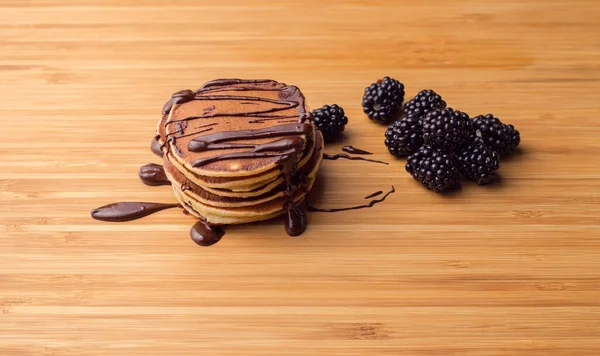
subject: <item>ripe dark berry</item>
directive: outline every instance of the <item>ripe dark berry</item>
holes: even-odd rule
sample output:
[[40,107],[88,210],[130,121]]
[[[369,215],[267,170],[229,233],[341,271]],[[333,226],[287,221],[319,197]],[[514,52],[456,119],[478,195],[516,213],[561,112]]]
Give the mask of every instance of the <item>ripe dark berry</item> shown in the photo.
[[500,169],[500,158],[497,152],[487,147],[478,136],[474,141],[462,148],[456,155],[456,160],[460,173],[467,179],[475,181],[480,185],[488,184],[494,180],[496,170]]
[[387,146],[390,153],[395,156],[400,157],[408,155],[418,150],[423,144],[422,131],[422,127],[417,117],[409,116],[388,126],[388,128],[385,133],[385,145]]
[[447,153],[440,149],[433,148],[429,146],[422,146],[419,150],[408,157],[406,165],[406,170],[412,175],[414,179],[420,182],[429,189],[439,192],[455,187],[459,183],[460,179],[459,171],[453,158]]
[[344,130],[345,126],[348,122],[348,118],[346,117],[343,109],[334,103],[333,105],[327,105],[313,111],[313,117],[312,121],[316,128],[321,131],[325,140],[330,141],[334,140],[339,137]]
[[442,98],[442,97],[432,90],[422,90],[413,98],[405,103],[404,108],[404,114],[407,116],[414,116],[420,119],[428,113],[433,110],[438,109],[442,109],[446,108],[446,102]]
[[447,107],[446,109],[436,109],[428,113],[421,121],[423,128],[423,138],[425,143],[434,147],[443,149],[450,152],[454,152],[467,142],[472,135],[473,131],[472,123],[467,114]]
[[520,143],[520,133],[515,129],[513,125],[505,125],[497,118],[490,114],[485,115],[480,115],[473,118],[473,124],[474,130],[479,130],[484,143],[489,147],[497,151],[501,155],[505,155],[513,152]]
[[365,88],[362,105],[364,113],[366,113],[370,119],[382,123],[386,123],[397,118],[399,114],[400,108],[404,99],[404,85],[397,80],[385,76],[383,79]]

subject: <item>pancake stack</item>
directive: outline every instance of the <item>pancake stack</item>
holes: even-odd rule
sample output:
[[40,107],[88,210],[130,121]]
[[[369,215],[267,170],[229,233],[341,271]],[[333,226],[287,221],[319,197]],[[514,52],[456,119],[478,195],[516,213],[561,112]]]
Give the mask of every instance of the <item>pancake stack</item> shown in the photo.
[[297,206],[303,201],[314,182],[322,157],[323,139],[321,133],[310,123],[310,114],[303,95],[297,87],[270,80],[250,80],[226,79],[208,82],[196,91],[186,90],[175,93],[163,108],[163,115],[157,127],[157,140],[164,157],[163,166],[177,199],[188,212],[211,225],[239,224],[273,218],[286,213],[286,230],[291,236],[303,232],[306,222],[303,211]]

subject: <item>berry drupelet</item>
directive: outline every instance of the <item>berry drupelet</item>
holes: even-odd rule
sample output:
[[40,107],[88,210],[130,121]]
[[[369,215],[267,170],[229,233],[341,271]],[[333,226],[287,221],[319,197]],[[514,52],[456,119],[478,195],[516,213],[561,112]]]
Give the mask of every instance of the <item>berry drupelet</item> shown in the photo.
[[515,129],[513,125],[505,125],[497,118],[490,114],[485,115],[480,115],[473,118],[473,126],[475,130],[479,130],[484,143],[490,148],[497,151],[502,156],[512,153],[520,143],[520,133]]
[[382,123],[386,123],[397,118],[403,101],[405,92],[403,83],[389,77],[384,77],[383,79],[365,88],[362,105],[364,113],[366,113],[370,119]]
[[407,116],[413,116],[419,119],[423,117],[428,113],[433,110],[438,109],[442,109],[446,108],[446,103],[439,94],[432,90],[421,90],[416,96],[405,103],[404,108],[404,114]]
[[406,156],[418,150],[423,144],[422,127],[417,117],[409,116],[389,125],[385,133],[385,144],[392,155],[399,157]]
[[326,105],[321,108],[312,111],[313,117],[312,121],[316,128],[322,132],[325,141],[330,142],[340,137],[345,128],[345,126],[348,122],[348,119],[345,115],[344,109],[336,104],[330,105]]
[[451,155],[440,149],[433,148],[429,146],[422,146],[419,150],[408,157],[406,165],[406,170],[412,175],[414,179],[420,182],[428,188],[437,192],[442,192],[457,186],[460,180],[460,176],[455,162]]
[[425,144],[451,152],[455,152],[457,150],[469,140],[472,135],[473,131],[472,123],[467,114],[450,108],[444,109],[436,109],[428,113],[421,121],[423,128],[423,137]]
[[475,181],[480,185],[488,184],[495,179],[495,173],[500,167],[500,158],[497,152],[487,147],[480,137],[476,137],[474,141],[469,144],[464,146],[456,155],[456,160],[460,173],[467,179]]

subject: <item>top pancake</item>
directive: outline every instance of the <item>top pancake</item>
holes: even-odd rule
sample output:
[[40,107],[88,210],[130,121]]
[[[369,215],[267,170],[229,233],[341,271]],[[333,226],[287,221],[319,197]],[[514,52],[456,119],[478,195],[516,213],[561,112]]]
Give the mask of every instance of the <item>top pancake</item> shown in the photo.
[[[298,88],[269,80],[250,80],[226,79],[208,82],[196,92],[186,91],[176,92],[163,109],[163,115],[158,126],[159,143],[167,145],[167,149],[173,154],[168,157],[174,158],[189,171],[199,175],[211,177],[242,177],[260,174],[275,169],[285,152],[295,156],[290,159],[298,160],[308,140],[312,138],[313,127],[305,121],[308,112],[303,95]],[[222,159],[215,160],[216,155]],[[272,134],[264,134],[267,130]]]

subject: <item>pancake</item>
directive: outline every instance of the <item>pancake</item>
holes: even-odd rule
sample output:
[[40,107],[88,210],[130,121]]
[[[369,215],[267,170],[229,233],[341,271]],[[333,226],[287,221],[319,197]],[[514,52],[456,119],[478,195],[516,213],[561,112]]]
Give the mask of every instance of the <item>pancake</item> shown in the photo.
[[[284,183],[285,179],[281,173],[281,169],[276,169],[276,176],[272,177],[271,171],[263,181],[261,175],[255,176],[250,176],[254,179],[251,185],[240,185],[240,180],[236,179],[228,182],[226,178],[222,178],[223,183],[220,187],[216,189],[206,185],[204,179],[200,179],[198,175],[185,169],[177,160],[169,156],[164,163],[165,170],[169,172],[176,170],[188,179],[195,183],[203,189],[216,195],[232,197],[251,197],[263,194]],[[304,166],[310,163],[316,146],[316,140],[312,138],[309,143],[305,148],[303,154],[298,163],[298,169],[302,170]],[[313,136],[316,137],[316,133],[321,133],[313,130]],[[241,181],[242,184],[248,181]]]
[[[284,180],[281,174],[281,169],[277,168],[271,170],[260,174],[247,177],[218,177],[210,183],[206,183],[214,177],[202,176],[188,170],[174,157],[168,156],[172,153],[168,152],[165,161],[168,160],[173,165],[189,179],[197,183],[203,187],[212,188],[216,195],[218,191],[222,191],[226,196],[228,192],[239,192],[243,194],[231,194],[231,196],[250,196],[255,195],[256,190],[276,181],[281,184]],[[301,168],[308,162],[312,155],[315,145],[315,129],[312,134],[306,145],[298,162],[298,167]],[[215,180],[220,184],[214,184]]]
[[304,230],[306,223],[303,210],[298,206],[313,185],[323,156],[323,137],[309,120],[311,115],[299,88],[270,80],[254,80],[222,79],[209,82],[196,91],[186,90],[175,93],[163,108],[163,113],[157,128],[157,141],[163,154],[165,176],[171,183],[175,196],[187,211],[209,225],[236,224],[269,219],[286,213],[286,231],[291,235],[298,235]]
[[[312,133],[312,125],[298,120],[308,112],[303,95],[296,86],[285,86],[273,81],[250,82],[221,80],[206,84],[196,92],[182,91],[174,94],[172,99],[165,106],[165,113],[159,124],[158,130],[159,140],[187,170],[202,176],[217,177],[229,177],[252,176],[275,169],[281,155],[267,152],[266,144],[305,143],[306,137]],[[234,132],[239,136],[230,139],[228,145],[219,144],[221,134]],[[229,155],[230,159],[210,161],[217,155]],[[252,155],[247,154],[250,148],[255,151]],[[201,137],[212,141],[197,141]]]
[[[283,196],[252,206],[243,206],[231,208],[221,208],[210,205],[204,204],[195,200],[189,195],[187,190],[183,192],[174,184],[173,189],[176,197],[185,209],[193,215],[211,224],[220,225],[239,224],[252,222],[266,220],[276,217],[286,212],[285,206],[288,201],[288,197]],[[294,196],[293,202],[297,204],[301,202],[305,199],[305,192],[298,190]],[[307,186],[307,190],[311,189],[316,179],[316,171],[309,179]]]
[[[197,202],[215,207],[230,208],[252,206],[256,206],[261,204],[284,196],[285,192],[285,183],[282,181],[263,193],[251,196],[235,197],[216,194],[197,184],[183,173],[178,170],[169,160],[165,160],[164,165],[164,170],[169,180],[174,188],[187,196]],[[298,169],[298,173],[310,179],[314,178],[322,160],[323,138],[320,132],[317,132],[316,138],[311,155],[305,164]],[[312,186],[312,183],[308,185]]]

